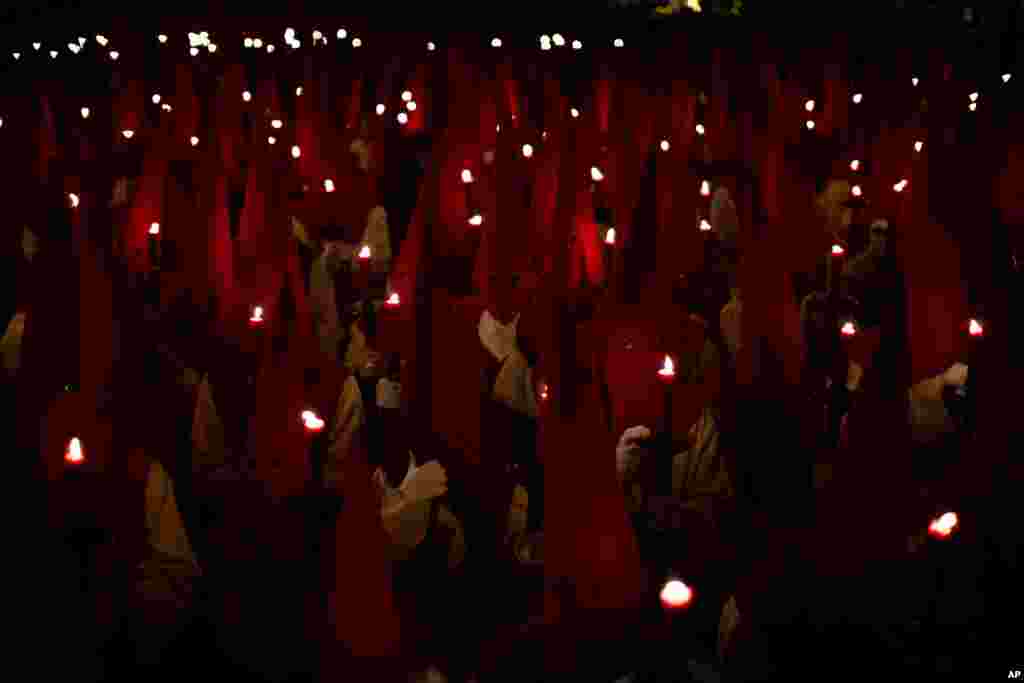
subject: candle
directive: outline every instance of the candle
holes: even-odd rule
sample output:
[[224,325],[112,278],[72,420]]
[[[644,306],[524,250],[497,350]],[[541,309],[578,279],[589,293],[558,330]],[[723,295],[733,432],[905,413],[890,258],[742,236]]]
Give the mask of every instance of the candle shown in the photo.
[[251,315],[249,319],[250,326],[255,327],[261,326],[265,322],[264,315],[264,310],[262,306],[257,305],[252,307]]
[[74,465],[79,465],[85,461],[84,455],[80,439],[77,436],[70,439],[64,458],[67,463]]
[[958,515],[954,512],[947,512],[942,515],[931,522],[928,530],[929,534],[936,539],[943,540],[951,536],[953,532],[958,525]]
[[160,246],[159,242],[160,226],[159,222],[152,222],[149,228],[147,240],[150,264],[153,269],[160,269]]
[[659,380],[663,382],[666,386],[670,385],[674,382],[676,374],[675,370],[674,363],[669,355],[666,355],[663,362],[662,366],[658,371]]
[[392,310],[398,309],[400,305],[400,297],[397,292],[393,292],[385,301],[385,308]]
[[323,430],[325,425],[325,421],[318,417],[314,411],[310,410],[306,410],[301,413],[301,417],[306,431],[312,433],[317,433]]
[[664,584],[660,593],[660,599],[662,604],[666,610],[674,611],[687,608],[692,603],[693,597],[693,591],[689,586],[679,579],[671,578]]

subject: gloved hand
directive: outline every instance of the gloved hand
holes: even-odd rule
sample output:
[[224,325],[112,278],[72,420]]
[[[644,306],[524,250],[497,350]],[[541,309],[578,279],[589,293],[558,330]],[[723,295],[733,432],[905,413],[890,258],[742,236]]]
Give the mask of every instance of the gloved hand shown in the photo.
[[634,465],[640,446],[640,442],[652,438],[652,431],[644,426],[635,426],[626,430],[622,435],[616,448],[616,470],[620,481],[624,478],[626,471]]
[[428,500],[442,496],[447,492],[447,475],[440,463],[436,461],[430,461],[422,466],[410,471],[405,480],[400,486],[400,490],[407,504],[411,504]]

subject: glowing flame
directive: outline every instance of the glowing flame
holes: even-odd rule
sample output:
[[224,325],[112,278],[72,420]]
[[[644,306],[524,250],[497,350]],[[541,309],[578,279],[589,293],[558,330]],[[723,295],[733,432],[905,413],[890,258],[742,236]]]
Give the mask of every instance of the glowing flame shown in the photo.
[[74,193],[69,193],[69,197],[70,203],[72,208],[76,208],[79,206],[80,200],[79,196]]
[[596,166],[592,166],[590,170],[590,174],[593,181],[598,182],[602,181],[604,178],[602,171]]
[[805,109],[808,113],[815,111],[816,102],[812,99],[806,101],[805,105]]
[[931,535],[936,538],[943,539],[947,538],[951,535],[958,524],[958,516],[953,512],[947,512],[931,522],[928,530]]
[[319,432],[325,427],[325,421],[321,419],[311,410],[302,411],[301,417],[306,430],[312,432]]
[[196,136],[191,136],[190,138],[190,142],[191,146],[196,147],[199,143],[199,138]]
[[916,77],[914,77],[910,80],[912,80],[912,84],[915,88],[919,83],[919,79]]
[[977,110],[977,105],[974,101],[969,104],[969,110],[973,112]]
[[561,47],[565,45],[565,39],[561,34],[557,33],[552,35],[552,41],[556,47]]
[[130,140],[134,135],[134,131],[130,129],[122,130],[122,134],[125,139],[129,139]]
[[474,182],[474,177],[472,173],[469,169],[463,169],[461,173],[461,179],[464,184],[469,184]]
[[546,383],[541,383],[540,386],[539,396],[542,401],[547,400],[549,396],[549,392],[548,387]]
[[70,439],[64,458],[67,463],[77,465],[82,463],[85,459],[80,439],[77,436]]
[[268,144],[272,145],[276,144],[277,141],[276,137],[272,136],[268,136]]
[[405,112],[401,112],[396,116],[397,120],[400,125],[405,125],[408,121],[408,116]]
[[812,120],[808,120],[805,125],[808,130],[814,130],[816,125],[814,121]]
[[160,224],[157,222],[153,222],[150,226],[148,232],[151,235],[158,235],[160,232]]
[[295,93],[297,97],[301,97],[302,96],[304,91],[302,86],[297,86],[295,92]]
[[573,119],[574,118],[578,118],[580,114],[579,110],[574,107],[570,109],[570,113]]
[[160,103],[162,98],[160,94],[154,94],[151,99],[153,103],[154,104],[158,104]]
[[664,152],[666,152],[670,150],[670,144],[668,140],[662,140],[660,143],[660,149]]
[[841,329],[841,333],[845,336],[854,336],[857,332],[856,327],[853,322],[848,321],[843,324]]
[[624,47],[624,43],[623,39],[619,38],[616,38],[613,42],[613,46],[617,48],[619,48]]
[[1004,73],[1001,78],[1004,83],[1008,83],[1012,76],[1012,74],[1008,73]]
[[382,115],[384,114],[386,110],[386,106],[383,104],[377,104],[375,108],[375,111],[377,115]]
[[858,185],[854,185],[851,189],[851,194],[855,197],[861,197],[862,195],[862,190],[860,186]]
[[696,124],[695,130],[696,130],[697,135],[701,136],[705,135],[705,130],[706,130],[703,124]]
[[400,305],[401,301],[398,293],[394,292],[386,299],[385,304],[389,306],[396,307]]
[[969,333],[971,336],[978,337],[983,336],[984,332],[983,326],[975,319],[970,319],[968,327]]
[[675,374],[674,363],[670,356],[666,355],[661,369],[659,369],[658,374],[665,379],[674,378]]
[[281,129],[283,126],[283,122],[279,119],[276,119],[272,120],[271,125],[274,129]]
[[411,101],[413,96],[411,92],[412,91],[406,90],[402,92],[401,97],[402,101],[407,102]]
[[291,156],[295,159],[300,158],[301,154],[301,148],[297,145],[293,145],[291,149]]
[[909,181],[903,179],[897,183],[893,187],[894,191],[898,192],[902,192],[906,187]]
[[476,213],[468,219],[468,223],[473,226],[480,226],[483,222],[483,218],[481,214]]
[[577,40],[573,40],[572,45],[572,49],[577,50],[578,50],[582,49],[583,45],[581,41]]
[[709,232],[712,230],[712,226],[710,222],[706,219],[701,219],[699,223],[699,230],[702,232]]
[[264,310],[262,306],[257,305],[253,307],[252,312],[250,319],[249,318],[250,323],[260,323],[264,322]]
[[324,188],[325,192],[329,193],[333,193],[335,190],[335,185],[332,179],[325,179],[323,183]]
[[831,251],[832,255],[837,256],[842,256],[845,252],[844,248],[839,244],[832,244]]
[[414,101],[410,101],[406,103],[406,109],[411,112],[416,110],[417,108],[417,103]]
[[82,107],[80,111],[81,115],[83,119],[88,119],[90,115],[90,109],[87,107]]
[[855,172],[859,170],[860,168],[860,161],[858,160],[854,160],[850,162],[850,169]]
[[705,180],[701,182],[700,191],[701,196],[710,196],[711,192],[711,187],[709,181]]
[[531,158],[533,155],[533,149],[532,145],[528,144],[524,144],[522,147],[522,153],[525,158]]
[[608,229],[604,240],[606,244],[610,245],[614,245],[616,240],[616,231],[613,227]]
[[367,245],[363,245],[358,253],[358,258],[361,260],[369,260],[371,257],[371,248]]
[[428,41],[427,46],[428,51],[434,51],[436,48],[435,44],[431,41]]
[[243,101],[246,102],[250,102],[252,98],[251,92],[247,91],[243,91],[242,96]]
[[499,48],[502,46],[502,42],[500,38],[496,37],[492,39],[491,44],[492,47]]
[[692,590],[683,582],[677,579],[673,579],[666,582],[660,593],[660,597],[662,604],[665,608],[670,610],[686,608],[692,602],[693,594]]
[[858,104],[862,102],[864,96],[860,93],[856,93],[855,95],[854,93],[852,100],[854,104]]
[[923,148],[924,144],[922,141],[916,141],[914,144],[914,148],[916,152],[921,152]]
[[979,94],[978,92],[974,92],[969,95],[970,102],[976,102],[979,98]]

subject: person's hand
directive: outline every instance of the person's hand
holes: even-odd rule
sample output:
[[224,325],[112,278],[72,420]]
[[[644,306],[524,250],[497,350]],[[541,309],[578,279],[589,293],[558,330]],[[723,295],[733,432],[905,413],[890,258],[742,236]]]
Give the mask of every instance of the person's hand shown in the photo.
[[641,442],[651,438],[652,434],[651,430],[644,426],[635,426],[626,430],[622,435],[616,448],[616,468],[620,481],[624,476],[626,471],[636,459]]
[[400,486],[400,490],[407,503],[411,504],[436,498],[445,495],[447,491],[447,476],[445,470],[437,460],[427,462],[422,466],[415,469]]
[[968,374],[968,366],[962,363],[956,363],[943,374],[943,379],[946,386],[960,387],[966,385]]

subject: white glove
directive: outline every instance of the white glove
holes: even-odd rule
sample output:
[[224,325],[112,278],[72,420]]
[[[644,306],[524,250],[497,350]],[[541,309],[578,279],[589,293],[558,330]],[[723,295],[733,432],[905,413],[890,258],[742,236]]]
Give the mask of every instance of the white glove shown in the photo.
[[966,385],[968,374],[968,366],[962,363],[956,363],[945,372],[943,376],[946,385],[959,387]]
[[400,487],[403,496],[407,504],[412,504],[433,499],[444,495],[447,491],[447,476],[445,470],[438,461],[430,461],[419,468],[411,468]]
[[616,448],[616,468],[620,481],[624,478],[626,471],[632,467],[638,455],[638,451],[640,447],[639,442],[651,438],[652,434],[651,430],[644,426],[635,426],[628,429],[622,434]]

